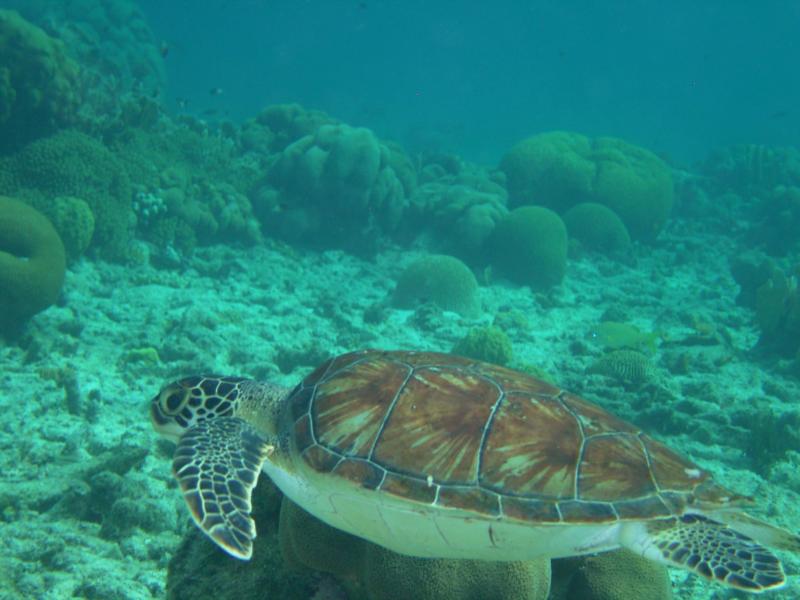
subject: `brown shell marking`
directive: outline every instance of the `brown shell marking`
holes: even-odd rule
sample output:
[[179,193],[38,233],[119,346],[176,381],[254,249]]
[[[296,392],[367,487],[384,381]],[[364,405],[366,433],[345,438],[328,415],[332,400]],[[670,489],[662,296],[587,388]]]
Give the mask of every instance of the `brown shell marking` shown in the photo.
[[289,401],[294,423],[294,438],[301,455],[313,469],[345,478],[370,489],[377,489],[405,500],[536,522],[580,522],[664,516],[682,512],[686,505],[696,501],[718,505],[736,497],[711,481],[708,474],[628,423],[610,415],[597,406],[542,381],[508,369],[446,354],[367,351],[345,354],[322,365],[292,392]]

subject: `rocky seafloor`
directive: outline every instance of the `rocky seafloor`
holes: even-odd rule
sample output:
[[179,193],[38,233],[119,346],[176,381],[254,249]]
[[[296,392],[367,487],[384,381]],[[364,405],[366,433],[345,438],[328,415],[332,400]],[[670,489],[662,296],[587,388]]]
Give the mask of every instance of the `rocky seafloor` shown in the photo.
[[[170,474],[169,447],[152,432],[147,413],[148,401],[168,379],[199,372],[247,375],[291,386],[329,355],[364,347],[449,350],[473,327],[496,323],[508,333],[514,346],[510,366],[535,366],[566,387],[633,421],[715,473],[721,483],[757,499],[755,513],[792,530],[800,520],[800,454],[790,448],[775,448],[769,438],[780,434],[779,416],[796,408],[800,385],[773,365],[757,360],[753,350],[759,336],[750,311],[735,304],[738,289],[727,265],[734,243],[676,217],[654,246],[636,247],[628,261],[614,261],[592,253],[571,258],[564,282],[546,294],[498,281],[484,281],[480,290],[481,314],[472,320],[428,305],[401,311],[387,302],[400,272],[416,255],[389,249],[368,260],[340,252],[304,253],[276,243],[244,249],[221,246],[203,248],[169,268],[115,265],[83,259],[70,268],[60,303],[34,318],[21,338],[0,347],[0,403],[4,411],[0,433],[0,533],[5,547],[0,560],[0,598],[104,598],[143,599],[164,597],[167,565],[192,524]],[[603,320],[622,321],[659,334],[659,348],[648,357],[647,376],[635,384],[590,371],[603,352],[590,333]],[[739,597],[680,570],[671,571],[675,597],[705,600]],[[800,586],[794,581],[770,597],[783,600],[800,597]],[[789,575],[799,572],[799,558],[782,554]],[[779,415],[774,422],[758,416]]]

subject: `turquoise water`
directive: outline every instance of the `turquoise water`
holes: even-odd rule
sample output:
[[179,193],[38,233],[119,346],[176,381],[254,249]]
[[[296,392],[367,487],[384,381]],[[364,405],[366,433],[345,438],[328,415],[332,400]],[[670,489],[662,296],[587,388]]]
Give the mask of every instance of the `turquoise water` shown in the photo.
[[[152,431],[149,402],[166,383],[197,373],[233,374],[292,388],[333,355],[368,348],[445,352],[506,366],[580,395],[690,458],[726,487],[756,500],[749,513],[796,532],[800,457],[800,130],[796,4],[727,2],[652,4],[405,2],[164,2],[27,0],[0,2],[0,454],[0,525],[5,551],[0,559],[0,598],[545,598],[547,563],[440,562],[399,556],[323,525],[292,508],[264,475],[253,498],[258,536],[250,563],[228,558],[194,527],[170,468],[173,446]],[[702,600],[747,597],[680,569],[664,569],[626,554],[553,561],[551,598],[682,598]],[[454,483],[425,472],[409,456],[397,456],[392,468],[446,492]],[[766,597],[798,598],[798,555],[777,549],[789,582]],[[623,596],[602,595],[604,581]],[[323,493],[333,476],[311,487]]]

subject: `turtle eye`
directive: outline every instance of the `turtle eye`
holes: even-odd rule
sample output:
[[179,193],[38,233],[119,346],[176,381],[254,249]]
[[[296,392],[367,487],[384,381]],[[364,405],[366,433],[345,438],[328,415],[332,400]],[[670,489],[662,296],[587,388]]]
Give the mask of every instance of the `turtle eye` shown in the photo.
[[187,390],[181,389],[170,388],[163,390],[159,403],[163,412],[168,415],[176,415],[182,409],[186,402],[188,395]]

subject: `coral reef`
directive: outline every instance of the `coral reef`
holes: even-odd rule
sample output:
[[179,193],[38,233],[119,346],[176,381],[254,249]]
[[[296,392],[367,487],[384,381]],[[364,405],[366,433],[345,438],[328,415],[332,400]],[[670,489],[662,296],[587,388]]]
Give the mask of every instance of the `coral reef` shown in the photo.
[[513,357],[513,351],[511,339],[502,329],[494,326],[483,327],[470,329],[464,338],[458,341],[451,350],[454,354],[500,365],[507,365]]
[[592,202],[602,204],[613,210],[625,225],[633,239],[648,241],[654,239],[663,227],[672,209],[674,192],[671,175],[666,165],[650,151],[616,138],[606,137],[591,139],[576,133],[557,131],[535,135],[515,145],[502,159],[500,166],[507,176],[509,195],[512,206],[531,204],[543,205],[561,213],[579,203]]
[[266,228],[298,242],[313,245],[336,246],[359,252],[372,252],[380,233],[395,231],[408,205],[407,196],[414,190],[406,188],[410,181],[402,174],[408,172],[407,159],[391,147],[381,143],[370,130],[342,125],[322,125],[312,134],[303,137],[289,145],[280,155],[266,179],[279,193],[277,204],[285,209],[272,213],[272,218],[263,222]]
[[546,208],[537,206],[525,206],[514,210],[498,223],[487,242],[491,263],[498,273],[521,285],[528,285],[535,289],[546,289],[562,282],[566,269],[567,247],[567,234],[565,225],[556,213]]
[[84,0],[7,0],[4,4],[19,11],[25,18],[42,28],[50,35],[62,41],[69,54],[80,66],[80,82],[83,95],[79,112],[79,128],[84,132],[96,134],[120,133],[127,127],[152,122],[161,112],[155,99],[166,89],[166,71],[161,48],[149,26],[141,9],[133,0],[110,0],[99,3],[91,3]]
[[406,225],[410,237],[423,238],[426,246],[457,256],[473,264],[480,264],[485,242],[498,222],[507,215],[506,201],[505,178],[502,172],[489,170],[457,160],[445,160],[450,157],[431,158],[421,167],[420,184],[410,199],[410,207]]
[[620,349],[607,352],[600,356],[589,368],[586,372],[606,375],[626,386],[638,386],[655,381],[657,377],[657,371],[648,356],[638,351],[627,349]]
[[312,134],[323,125],[335,125],[338,121],[321,111],[305,108],[298,104],[293,103],[266,106],[255,118],[246,121],[241,128],[241,143],[244,150],[269,155],[284,151],[287,146],[303,137]]
[[74,196],[86,202],[90,208],[94,218],[94,232],[90,247],[106,258],[120,260],[125,258],[132,240],[135,218],[132,209],[133,194],[129,177],[122,163],[100,142],[76,130],[66,130],[31,143],[14,155],[0,159],[0,170],[6,170],[9,176],[11,189],[0,191],[28,198],[49,215],[57,210],[44,207],[49,198],[64,196]]
[[68,262],[74,261],[86,251],[90,244],[93,236],[95,223],[93,213],[87,202],[74,196],[57,196],[48,200],[33,201],[32,205],[48,217],[58,233],[64,245]]
[[63,245],[57,233],[50,223],[41,213],[24,203],[12,198],[0,196],[0,332],[13,332],[32,316],[48,307],[56,301],[64,279],[66,258]]
[[15,11],[0,9],[0,152],[8,152],[19,148],[27,142],[51,133],[76,121],[76,115],[80,99],[77,64],[67,56],[63,44],[23,18]]
[[480,306],[478,295],[478,284],[471,270],[459,259],[445,255],[429,255],[416,260],[405,269],[398,280],[392,299],[395,305],[402,308],[412,308],[424,302],[432,302],[444,310],[451,310],[464,316],[474,318],[479,314]]
[[467,600],[473,598],[501,598],[509,600],[547,600],[550,582],[550,560],[540,560],[521,562],[497,562],[462,560],[429,559],[400,555],[361,539],[331,528],[298,507],[288,499],[284,499],[281,514],[280,532],[281,546],[289,562],[333,574],[346,586],[350,599],[379,600]]
[[800,186],[800,150],[789,147],[772,147],[756,144],[738,144],[714,150],[702,164],[702,172],[721,189],[747,195],[754,194],[758,195],[773,189],[777,184]]
[[666,567],[642,557],[628,550],[619,550],[582,557],[570,558],[553,562],[553,587],[550,600],[669,600],[673,597],[669,575]]
[[627,229],[622,221],[612,210],[601,204],[595,203],[581,203],[567,210],[562,216],[570,238],[578,240],[582,246],[590,250],[606,253],[617,253],[629,247],[630,239]]

